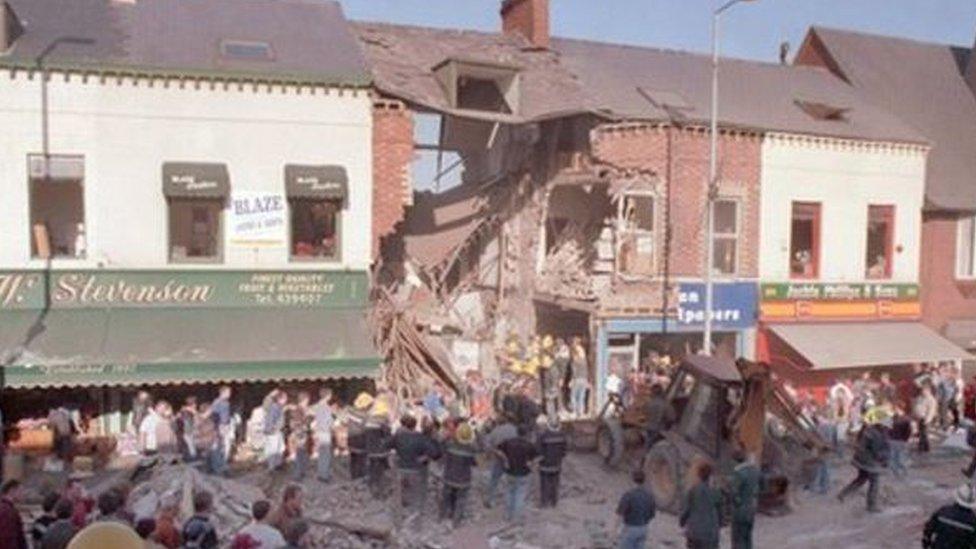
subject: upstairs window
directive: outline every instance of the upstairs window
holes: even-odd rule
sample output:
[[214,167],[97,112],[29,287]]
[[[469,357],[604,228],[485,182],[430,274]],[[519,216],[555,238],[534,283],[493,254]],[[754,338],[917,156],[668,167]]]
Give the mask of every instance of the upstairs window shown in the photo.
[[820,251],[821,204],[817,203],[793,202],[792,207],[790,245],[790,278],[805,279],[811,279],[819,277]]
[[894,206],[886,206],[870,205],[868,209],[867,237],[865,262],[867,279],[891,279],[894,248]]
[[738,264],[738,257],[737,253],[739,234],[739,225],[738,202],[730,199],[718,199],[713,204],[712,218],[713,228],[713,273],[725,276],[731,276],[737,274]]
[[958,279],[976,279],[976,217],[972,216],[969,216],[958,219],[956,275]]
[[520,92],[519,68],[512,66],[473,60],[449,59],[434,67],[434,73],[445,92],[449,103],[453,108],[503,114],[514,114],[519,112]]
[[624,195],[618,213],[619,239],[618,270],[623,274],[649,276],[654,274],[655,260],[655,197],[651,194],[632,193]]
[[215,262],[221,259],[223,201],[219,199],[187,198],[172,198],[169,200],[170,258],[171,262]]
[[84,199],[84,158],[75,156],[49,155],[30,155],[28,159],[29,179],[31,239],[32,257],[41,259],[60,258],[84,258],[87,252]]

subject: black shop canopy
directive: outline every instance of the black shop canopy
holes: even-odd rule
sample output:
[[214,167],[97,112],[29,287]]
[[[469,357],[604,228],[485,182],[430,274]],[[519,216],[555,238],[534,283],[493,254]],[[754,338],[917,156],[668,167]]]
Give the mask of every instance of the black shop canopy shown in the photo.
[[328,200],[335,200],[344,201],[348,193],[348,177],[344,167],[333,165],[285,165],[286,194],[290,198]]
[[971,360],[973,356],[919,322],[866,322],[862,323],[785,324],[776,324],[768,326],[774,334],[806,359],[815,371],[850,368]]
[[230,194],[230,178],[226,165],[217,163],[173,162],[165,162],[162,167],[163,185],[163,194],[168,198],[207,198],[222,199]]
[[0,386],[7,388],[33,388],[87,386],[120,386],[239,382],[286,381],[374,377],[378,372],[379,360],[369,338],[362,309],[272,308],[202,309],[103,309],[52,309],[45,315],[38,311],[10,311],[0,315],[0,358],[5,365]]

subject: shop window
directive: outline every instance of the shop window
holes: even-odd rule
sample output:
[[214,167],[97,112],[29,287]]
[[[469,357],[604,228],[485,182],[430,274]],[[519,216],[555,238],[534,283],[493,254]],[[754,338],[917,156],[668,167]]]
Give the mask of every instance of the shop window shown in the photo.
[[713,202],[713,273],[720,275],[733,275],[737,274],[738,258],[737,254],[739,233],[738,202],[734,200],[720,199]]
[[222,260],[222,228],[223,200],[215,198],[170,198],[168,202],[169,218],[170,262],[216,262]]
[[976,217],[972,216],[969,216],[958,219],[957,252],[957,262],[956,270],[957,278],[964,279],[972,279],[976,278]]
[[655,254],[655,196],[648,194],[629,194],[624,196],[618,214],[620,230],[620,249],[618,267],[621,273],[633,275],[642,275],[646,276],[654,274]]
[[794,202],[792,206],[790,246],[790,270],[791,278],[817,278],[819,274],[821,205],[817,203],[810,203]]
[[892,272],[894,232],[894,206],[877,206],[873,205],[868,207],[867,241],[865,262],[867,279],[886,279],[892,277]]
[[337,200],[307,199],[291,198],[289,202],[291,214],[291,247],[293,260],[334,260],[339,258],[340,250],[340,220],[341,202]]
[[28,159],[29,171],[30,216],[32,256],[36,258],[84,258],[87,252],[84,204],[84,162],[82,157],[31,155]]

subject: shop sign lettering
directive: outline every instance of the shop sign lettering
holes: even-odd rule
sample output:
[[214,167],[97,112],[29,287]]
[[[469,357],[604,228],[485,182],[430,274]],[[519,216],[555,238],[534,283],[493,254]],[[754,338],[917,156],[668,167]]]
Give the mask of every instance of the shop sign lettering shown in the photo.
[[336,273],[303,271],[265,272],[143,271],[121,272],[106,271],[39,272],[0,272],[0,310],[56,308],[110,308],[279,306],[288,307],[361,307],[365,305],[368,280],[364,272],[347,272]]
[[857,284],[835,283],[773,283],[762,285],[761,292],[762,301],[844,301],[877,300],[911,301],[919,299],[919,290],[917,284]]
[[[711,317],[716,329],[743,329],[754,325],[756,317],[756,300],[757,286],[753,283],[721,283],[713,285],[713,299]],[[705,285],[700,283],[679,284],[679,296],[678,319],[681,324],[691,326],[702,326],[705,321]]]

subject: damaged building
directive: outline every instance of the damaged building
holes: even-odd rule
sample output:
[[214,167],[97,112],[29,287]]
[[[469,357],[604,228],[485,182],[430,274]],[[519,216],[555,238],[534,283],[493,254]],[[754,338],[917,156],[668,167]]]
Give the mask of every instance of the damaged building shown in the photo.
[[[509,0],[502,3],[502,32],[492,33],[353,22],[383,101],[396,101],[411,118],[436,117],[437,139],[414,146],[437,157],[434,182],[414,181],[413,203],[393,231],[385,235],[374,281],[380,339],[391,359],[386,377],[416,380],[399,362],[421,363],[421,372],[451,383],[474,368],[491,377],[506,366],[501,355],[512,332],[525,341],[532,335],[581,336],[588,344],[595,405],[601,405],[607,373],[670,362],[703,349],[709,202],[713,225],[713,354],[755,357],[761,283],[793,284],[805,281],[761,280],[761,193],[778,166],[764,164],[769,145],[794,147],[778,161],[801,172],[808,147],[844,151],[819,169],[838,182],[864,165],[884,165],[888,153],[906,155],[903,172],[888,174],[910,182],[913,197],[920,196],[926,148],[913,131],[857,96],[845,83],[822,69],[735,60],[723,60],[716,181],[709,201],[710,58],[698,54],[550,37],[546,0]],[[411,351],[397,354],[389,326],[394,317],[409,333]],[[791,227],[772,227],[780,240],[790,236]],[[440,184],[447,173],[458,175],[453,187]],[[913,242],[918,233],[906,226],[904,242]],[[906,256],[906,268],[918,259]]]

